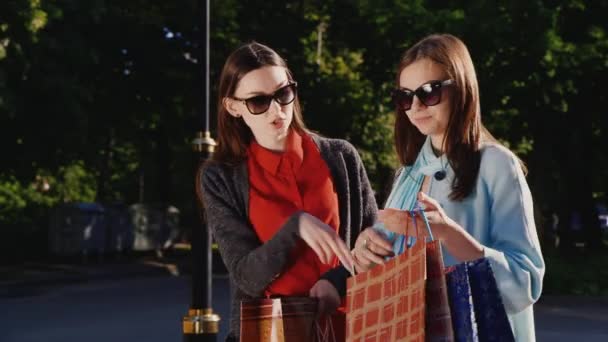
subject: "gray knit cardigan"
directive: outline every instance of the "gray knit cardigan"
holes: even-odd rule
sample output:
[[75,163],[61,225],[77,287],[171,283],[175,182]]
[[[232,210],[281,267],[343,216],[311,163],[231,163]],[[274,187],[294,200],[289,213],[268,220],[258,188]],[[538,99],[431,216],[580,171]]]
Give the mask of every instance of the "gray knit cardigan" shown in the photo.
[[[221,164],[217,162],[209,162],[202,170],[201,175],[202,193],[208,225],[219,248],[220,253],[229,273],[231,284],[232,303],[229,340],[238,339],[240,328],[240,302],[244,299],[262,297],[267,286],[291,264],[290,254],[299,238],[297,234],[299,218],[302,212],[295,212],[269,241],[262,243],[257,236],[250,222],[248,213],[249,187],[247,165],[245,160],[237,167]],[[338,198],[340,223],[339,232],[342,239],[352,248],[360,231],[370,226],[375,222],[378,208],[367,175],[357,151],[351,144],[343,140],[326,138],[311,134],[313,139],[318,147],[321,155],[329,168]],[[321,277],[328,280],[338,289],[341,296],[345,294],[347,271],[341,267],[329,271]]]

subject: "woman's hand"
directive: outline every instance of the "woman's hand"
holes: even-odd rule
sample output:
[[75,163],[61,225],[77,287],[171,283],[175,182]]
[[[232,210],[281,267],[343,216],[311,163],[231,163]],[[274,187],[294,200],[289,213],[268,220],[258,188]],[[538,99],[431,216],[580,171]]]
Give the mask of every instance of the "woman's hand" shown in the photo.
[[365,272],[372,268],[375,265],[384,263],[384,257],[393,255],[392,247],[392,243],[388,241],[379,233],[370,227],[362,231],[359,235],[355,243],[355,247],[352,252],[355,259],[355,264],[357,272]]
[[[410,211],[391,208],[387,208],[379,211],[378,216],[379,221],[383,223],[386,229],[397,234],[408,236],[421,237],[428,237],[429,235],[425,225],[424,219],[420,215]],[[425,213],[434,237],[437,238],[436,231],[441,229],[449,219],[445,214],[442,209],[434,200],[427,196],[428,202],[425,202]],[[417,221],[414,229],[413,217]]]
[[[463,230],[453,219],[449,218],[439,203],[434,199],[422,192],[419,192],[417,197],[419,202],[422,206],[434,237],[436,239],[445,240],[446,236],[446,231],[451,230]],[[418,223],[422,223],[421,227],[425,227],[422,218],[418,218]],[[426,229],[424,229],[425,235],[426,233]]]
[[341,299],[336,289],[328,280],[324,279],[319,279],[313,286],[309,292],[309,296],[318,299],[318,312],[320,315],[327,314],[332,314],[339,307],[341,303]]
[[354,273],[354,260],[349,249],[339,236],[336,231],[326,224],[315,217],[307,213],[303,213],[300,218],[299,225],[298,234],[316,254],[323,263],[329,264],[336,255],[344,267],[352,274]]
[[409,211],[396,209],[392,208],[388,208],[378,211],[378,220],[383,223],[385,229],[400,235],[407,235],[412,232],[410,230],[411,220],[412,220]]
[[424,210],[432,232],[435,239],[439,239],[446,248],[449,253],[461,262],[464,261],[474,260],[483,257],[484,253],[484,247],[480,243],[455,221],[450,218],[436,200],[421,192],[418,192],[418,201],[424,206]]

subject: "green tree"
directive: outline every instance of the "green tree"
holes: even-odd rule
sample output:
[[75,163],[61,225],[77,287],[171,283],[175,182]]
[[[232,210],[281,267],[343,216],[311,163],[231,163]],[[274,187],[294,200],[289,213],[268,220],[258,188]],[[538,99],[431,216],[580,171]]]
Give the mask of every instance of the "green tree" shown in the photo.
[[[380,201],[384,200],[397,163],[392,140],[394,113],[388,94],[394,85],[396,67],[402,53],[417,40],[431,33],[448,32],[461,37],[470,48],[480,82],[483,120],[493,133],[522,157],[529,167],[529,180],[536,202],[543,212],[559,211],[564,242],[584,238],[589,245],[600,245],[594,202],[606,200],[606,115],[602,115],[607,96],[601,91],[607,71],[606,1],[514,1],[350,0],[246,1],[211,1],[211,128],[215,131],[216,89],[218,77],[227,54],[243,42],[254,40],[270,45],[286,57],[297,78],[307,126],[325,135],[348,139],[359,149]],[[75,200],[120,201],[130,204],[138,201],[176,204],[195,225],[190,141],[202,124],[201,1],[148,1],[7,0],[0,4],[0,147],[5,158],[0,158],[3,203],[10,203],[0,213],[7,224],[24,225],[16,220],[24,203],[45,203],[39,208],[48,208],[58,201]],[[569,236],[569,216],[574,209],[582,214],[586,234],[582,237]],[[51,191],[26,194],[42,178],[50,180]],[[69,169],[80,175],[71,182],[63,175]],[[60,186],[71,196],[58,195]],[[44,217],[43,210],[30,215]]]

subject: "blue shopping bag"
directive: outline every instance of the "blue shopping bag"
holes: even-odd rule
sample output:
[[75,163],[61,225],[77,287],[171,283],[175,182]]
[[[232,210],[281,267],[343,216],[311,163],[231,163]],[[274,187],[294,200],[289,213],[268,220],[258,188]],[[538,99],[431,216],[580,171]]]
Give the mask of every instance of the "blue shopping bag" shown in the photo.
[[448,292],[449,302],[454,333],[454,340],[457,342],[474,342],[478,341],[477,328],[475,323],[475,319],[472,299],[466,263],[462,263],[446,269],[446,281]]
[[515,340],[496,282],[489,260],[485,258],[472,261],[466,262],[473,303],[479,338],[480,341],[510,342]]
[[446,279],[455,341],[510,342],[515,340],[496,282],[489,260],[484,257],[476,260],[459,264],[446,269]]

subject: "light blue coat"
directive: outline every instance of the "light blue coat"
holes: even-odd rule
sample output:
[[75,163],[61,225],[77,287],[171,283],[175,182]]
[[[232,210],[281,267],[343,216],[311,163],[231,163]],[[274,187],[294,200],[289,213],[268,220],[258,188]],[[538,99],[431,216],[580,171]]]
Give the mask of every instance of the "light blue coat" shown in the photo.
[[[395,181],[386,207],[391,208],[413,210],[416,199],[416,194],[425,175],[431,176],[428,194],[442,206],[448,216],[459,224],[484,246],[484,256],[489,259],[515,336],[517,341],[535,341],[533,305],[539,298],[541,294],[545,265],[541,252],[533,215],[533,204],[531,194],[520,165],[513,153],[504,147],[497,144],[488,144],[482,147],[480,171],[472,193],[463,201],[458,202],[449,200],[454,173],[444,157],[439,158],[434,155],[428,136],[416,161],[412,167],[404,167]],[[444,263],[448,266],[458,263],[444,248]],[[447,172],[447,177],[440,181],[433,178],[434,173],[442,169]],[[393,249],[397,254],[401,248],[403,237],[399,236],[395,239]],[[391,233],[377,225],[375,228],[392,237]]]

